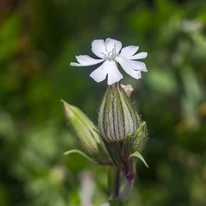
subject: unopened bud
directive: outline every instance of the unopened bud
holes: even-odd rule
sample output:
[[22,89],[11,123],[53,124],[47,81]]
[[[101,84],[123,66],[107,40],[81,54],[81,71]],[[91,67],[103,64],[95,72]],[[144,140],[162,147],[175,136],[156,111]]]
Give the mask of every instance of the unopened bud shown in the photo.
[[106,141],[118,141],[126,139],[127,135],[132,134],[136,132],[140,124],[140,119],[138,115],[134,109],[129,98],[126,93],[122,87],[120,87],[119,83],[117,83],[110,86],[109,86],[104,97],[100,110],[98,124],[99,129],[101,134]]
[[74,130],[74,131],[81,142],[85,150],[90,156],[93,159],[97,162],[101,164],[109,164],[110,160],[109,156],[103,143],[99,135],[98,129],[96,127],[93,123],[81,110],[76,107],[66,103],[66,102],[62,100],[66,117],[69,121]]
[[127,86],[123,86],[123,88],[117,83],[108,87],[108,88],[103,99],[99,114],[98,125],[101,134],[106,147],[114,164],[122,171],[124,175],[130,178],[133,178],[135,174],[135,161],[131,158],[137,157],[145,163],[144,159],[140,154],[147,140],[147,131],[146,122],[142,122],[137,112],[136,112],[130,99],[130,96],[132,89]]

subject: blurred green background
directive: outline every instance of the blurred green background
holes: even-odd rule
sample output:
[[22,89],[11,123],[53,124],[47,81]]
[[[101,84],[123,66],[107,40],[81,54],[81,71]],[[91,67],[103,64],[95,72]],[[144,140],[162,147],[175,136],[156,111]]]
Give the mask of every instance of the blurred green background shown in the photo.
[[146,146],[143,154],[150,168],[148,170],[141,162],[137,166],[138,172],[133,193],[127,205],[134,206],[206,206],[206,94],[205,90],[206,70],[206,0],[175,0],[106,0],[102,1],[92,0],[1,0],[0,5],[0,206],[80,206],[78,191],[84,183],[85,178],[91,182],[95,188],[94,199],[94,206],[99,205],[107,200],[108,195],[106,169],[102,167],[94,165],[78,155],[64,156],[64,151],[75,148],[81,148],[76,138],[72,133],[65,120],[60,98],[79,107],[96,123],[97,119],[97,111],[106,88],[106,81],[98,84],[91,79],[89,75],[95,67],[82,68],[70,67],[70,62],[75,60],[75,55],[84,54],[92,55],[90,48],[91,40],[110,37],[122,41],[123,46],[132,45],[140,45],[140,51],[148,51],[148,56],[144,61],[149,69],[138,82],[125,74],[122,83],[130,84],[135,88],[133,99],[142,118],[148,125],[150,139]]

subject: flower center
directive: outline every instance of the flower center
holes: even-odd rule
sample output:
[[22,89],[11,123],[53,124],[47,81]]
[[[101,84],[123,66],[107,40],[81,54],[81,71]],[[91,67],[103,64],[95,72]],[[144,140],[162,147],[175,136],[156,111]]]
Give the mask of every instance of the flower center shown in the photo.
[[104,55],[104,59],[110,61],[115,60],[115,59],[118,54],[116,52],[116,46],[114,43],[114,49],[113,47],[112,51],[108,52],[106,48],[107,54],[102,54]]

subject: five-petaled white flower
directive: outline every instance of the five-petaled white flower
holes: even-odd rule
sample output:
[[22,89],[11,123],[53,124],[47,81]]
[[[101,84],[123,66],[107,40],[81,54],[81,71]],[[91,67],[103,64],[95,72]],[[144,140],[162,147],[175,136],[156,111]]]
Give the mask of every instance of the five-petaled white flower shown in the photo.
[[122,42],[109,38],[105,40],[101,39],[94,40],[91,45],[91,49],[94,54],[101,59],[94,59],[87,55],[80,55],[76,57],[78,63],[71,62],[70,66],[78,66],[78,67],[95,65],[102,62],[104,63],[90,74],[90,75],[96,82],[100,82],[104,80],[108,76],[108,85],[114,84],[115,82],[119,82],[123,77],[119,71],[117,65],[117,61],[121,65],[125,72],[134,78],[137,79],[141,78],[141,71],[146,72],[147,70],[145,64],[136,60],[145,58],[148,54],[146,52],[142,52],[135,54],[139,47],[137,46],[129,46],[122,48]]

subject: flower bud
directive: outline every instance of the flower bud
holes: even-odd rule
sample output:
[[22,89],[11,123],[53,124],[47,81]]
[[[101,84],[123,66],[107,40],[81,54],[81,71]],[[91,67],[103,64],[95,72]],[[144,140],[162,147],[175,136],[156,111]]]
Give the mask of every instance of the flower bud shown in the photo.
[[98,133],[99,133],[98,130],[91,120],[79,109],[76,107],[66,103],[66,102],[62,100],[66,117],[69,121],[74,130],[75,134],[76,134],[85,150],[89,155],[89,156],[97,162],[101,164],[109,164],[111,163],[110,158],[102,141]]
[[127,135],[132,134],[136,132],[140,124],[140,119],[138,115],[134,109],[129,98],[124,90],[119,84],[120,83],[116,83],[111,86],[109,86],[104,97],[100,110],[98,124],[99,129],[101,134],[106,141],[118,141],[126,139]]
[[113,162],[123,173],[126,177],[133,178],[135,174],[135,163],[133,159],[135,157],[139,158],[145,163],[146,163],[140,153],[142,150],[147,140],[147,131],[146,122],[142,122],[139,116],[135,110],[129,97],[133,89],[128,86],[121,86],[117,83],[108,87],[108,88],[103,99],[99,114],[98,125],[101,136],[102,135],[104,143],[108,151]]

